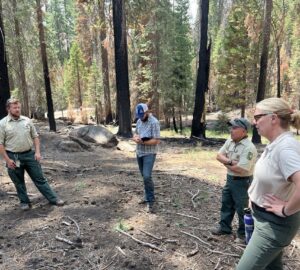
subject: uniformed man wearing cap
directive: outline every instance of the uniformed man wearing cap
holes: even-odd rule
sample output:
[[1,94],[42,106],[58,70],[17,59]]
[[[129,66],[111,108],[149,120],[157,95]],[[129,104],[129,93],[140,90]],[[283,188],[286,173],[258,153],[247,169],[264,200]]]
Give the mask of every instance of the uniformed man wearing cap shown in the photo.
[[[12,98],[7,100],[6,106],[7,106],[8,115],[0,121],[0,154],[4,157],[9,175],[16,188],[18,197],[20,201],[20,206],[22,210],[29,210],[31,206],[31,203],[27,193],[24,177],[24,172],[27,172],[38,189],[46,198],[51,204],[60,206],[64,205],[64,201],[58,198],[56,194],[51,188],[47,180],[43,175],[40,163],[41,156],[40,151],[40,145],[38,135],[32,121],[27,117],[21,115],[21,105],[19,99]],[[34,145],[35,151],[31,150]]]
[[243,219],[244,209],[248,204],[248,196],[247,191],[251,181],[256,160],[257,154],[256,146],[248,139],[247,133],[251,126],[248,120],[244,118],[237,118],[228,122],[230,128],[231,138],[228,139],[219,151],[217,155],[217,160],[223,164],[227,169],[227,180],[222,192],[221,220],[218,226],[211,231],[214,235],[231,234],[232,232],[232,228],[231,224],[236,211],[238,215],[239,223],[237,233],[237,237],[243,239],[245,234],[245,227]]
[[148,108],[147,104],[141,103],[136,106],[136,116],[138,119],[136,126],[136,130],[133,139],[137,145],[136,150],[138,166],[144,182],[144,196],[139,203],[142,204],[147,204],[147,210],[150,214],[154,212],[154,203],[155,199],[154,188],[154,184],[152,178],[152,172],[158,149],[158,145],[160,142],[160,127],[159,122],[150,112]]

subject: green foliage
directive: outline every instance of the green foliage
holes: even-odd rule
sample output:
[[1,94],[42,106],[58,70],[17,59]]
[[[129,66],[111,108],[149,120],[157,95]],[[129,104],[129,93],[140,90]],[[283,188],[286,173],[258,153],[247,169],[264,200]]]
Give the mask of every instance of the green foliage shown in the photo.
[[227,132],[227,134],[229,130],[227,122],[230,120],[226,113],[221,112],[223,113],[218,114],[218,118],[215,126],[214,129],[216,131],[219,133],[223,133]]
[[68,96],[68,103],[73,104],[74,107],[78,108],[82,105],[83,95],[86,85],[86,67],[85,63],[83,59],[83,55],[78,43],[74,42],[72,45],[70,52],[70,58],[65,66],[64,75],[64,90]]
[[249,71],[252,68],[254,57],[250,47],[251,41],[248,35],[247,29],[245,25],[246,11],[241,5],[234,5],[228,17],[228,21],[223,33],[219,33],[217,41],[217,46],[214,52],[214,64],[216,65],[217,83],[217,102],[221,109],[227,109],[240,108],[246,105],[253,96],[253,90],[249,86]]

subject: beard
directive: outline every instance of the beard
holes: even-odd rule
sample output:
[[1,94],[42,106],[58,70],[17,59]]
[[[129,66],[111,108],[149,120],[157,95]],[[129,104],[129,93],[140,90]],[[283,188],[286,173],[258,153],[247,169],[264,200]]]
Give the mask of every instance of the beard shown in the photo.
[[18,119],[20,116],[20,112],[13,112],[15,113],[10,112],[10,114],[14,119]]
[[146,115],[142,120],[142,122],[146,122],[148,120],[149,116],[150,115]]

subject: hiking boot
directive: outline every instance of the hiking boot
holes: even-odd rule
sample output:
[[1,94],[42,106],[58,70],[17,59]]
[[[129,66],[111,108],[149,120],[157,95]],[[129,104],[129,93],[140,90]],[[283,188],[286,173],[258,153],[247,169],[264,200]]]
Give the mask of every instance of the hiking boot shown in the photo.
[[57,206],[63,206],[65,203],[63,200],[59,199],[57,201],[53,202],[50,203]]
[[147,213],[151,213],[151,214],[155,213],[154,206],[153,204],[147,204],[147,211],[146,209]]
[[246,242],[245,241],[245,235],[241,235],[237,234],[237,236],[235,240],[234,241],[235,243],[240,244],[244,244],[244,246]]
[[214,235],[226,235],[231,234],[231,232],[227,232],[222,230],[220,226],[218,226],[214,228],[209,231]]
[[138,203],[139,204],[146,204],[148,202],[143,198],[139,200]]
[[30,209],[30,205],[26,203],[21,203],[20,205],[20,209],[24,211],[28,211]]

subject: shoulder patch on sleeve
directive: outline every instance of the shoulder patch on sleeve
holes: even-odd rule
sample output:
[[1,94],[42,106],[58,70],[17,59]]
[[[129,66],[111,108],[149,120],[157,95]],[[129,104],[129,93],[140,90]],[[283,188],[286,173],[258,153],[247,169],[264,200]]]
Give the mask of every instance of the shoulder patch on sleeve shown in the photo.
[[253,156],[253,153],[252,152],[248,152],[247,158],[248,160],[252,160]]

